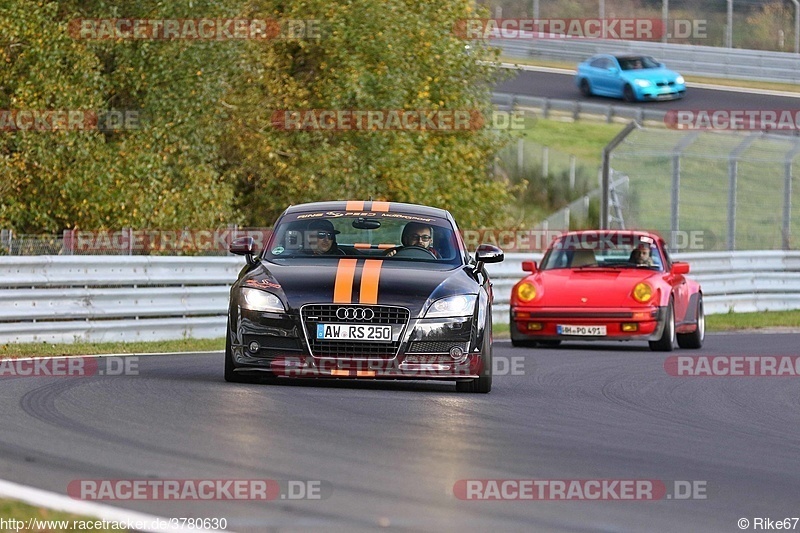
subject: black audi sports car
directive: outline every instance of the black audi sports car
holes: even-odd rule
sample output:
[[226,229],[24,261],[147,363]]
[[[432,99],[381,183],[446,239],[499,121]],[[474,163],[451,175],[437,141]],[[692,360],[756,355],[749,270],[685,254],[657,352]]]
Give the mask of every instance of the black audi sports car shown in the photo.
[[457,391],[489,393],[492,382],[492,287],[483,264],[503,261],[503,251],[493,245],[480,245],[471,258],[450,212],[442,209],[401,203],[373,201],[333,201],[290,206],[276,221],[268,243],[259,253],[251,236],[238,239],[231,244],[231,253],[247,256],[247,263],[231,290],[224,367],[225,380],[236,382],[268,382],[285,378],[404,379],[455,381]]

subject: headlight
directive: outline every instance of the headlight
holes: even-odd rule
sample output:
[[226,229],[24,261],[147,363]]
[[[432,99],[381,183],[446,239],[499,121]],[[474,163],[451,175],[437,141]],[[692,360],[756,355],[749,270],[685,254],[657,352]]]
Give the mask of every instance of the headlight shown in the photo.
[[645,303],[649,301],[652,297],[652,287],[648,283],[644,282],[640,282],[634,287],[632,295],[635,300],[641,303]]
[[646,80],[635,80],[635,84],[640,87],[648,87],[653,84],[650,81]]
[[477,299],[477,295],[458,295],[437,300],[431,305],[425,315],[426,318],[443,317],[455,317],[472,315]]
[[253,288],[241,288],[242,294],[241,306],[245,309],[256,311],[284,312],[285,309],[280,299],[274,294]]
[[534,285],[528,282],[524,282],[517,287],[516,291],[518,299],[523,302],[529,302],[533,300],[536,296],[536,289]]
[[676,78],[675,83],[678,84],[684,84],[685,82],[685,80],[683,76],[680,75]]

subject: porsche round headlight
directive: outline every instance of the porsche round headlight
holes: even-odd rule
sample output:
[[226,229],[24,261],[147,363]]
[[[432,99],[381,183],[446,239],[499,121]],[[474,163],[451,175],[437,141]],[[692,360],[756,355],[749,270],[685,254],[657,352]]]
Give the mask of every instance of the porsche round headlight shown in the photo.
[[653,292],[652,288],[649,283],[643,282],[639,282],[634,288],[632,294],[634,299],[641,303],[645,303],[649,301],[652,297]]
[[685,83],[685,80],[683,76],[680,75],[676,78],[675,83],[680,85]]
[[523,302],[529,302],[533,300],[536,296],[536,289],[534,285],[528,282],[524,282],[518,286],[516,291],[518,299]]

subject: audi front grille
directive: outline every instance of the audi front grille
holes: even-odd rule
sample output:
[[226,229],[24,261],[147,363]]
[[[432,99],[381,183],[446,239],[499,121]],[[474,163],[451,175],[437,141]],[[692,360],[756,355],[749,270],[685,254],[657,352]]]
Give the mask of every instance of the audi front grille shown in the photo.
[[[353,358],[360,359],[390,359],[396,357],[405,330],[409,321],[410,313],[406,308],[387,306],[313,304],[301,307],[301,318],[311,354],[316,357]],[[316,338],[317,323],[331,324],[360,324],[389,325],[401,331],[395,342],[367,342],[347,340],[321,340]]]

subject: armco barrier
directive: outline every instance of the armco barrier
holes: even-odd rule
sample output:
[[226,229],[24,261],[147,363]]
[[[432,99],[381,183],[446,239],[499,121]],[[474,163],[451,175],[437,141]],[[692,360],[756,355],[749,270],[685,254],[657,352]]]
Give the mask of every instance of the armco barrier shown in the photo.
[[[19,257],[0,257],[0,343],[19,342],[45,342],[163,340],[185,338],[219,338],[224,336],[229,287],[245,263],[240,257],[89,256],[23,256]],[[693,277],[703,285],[706,313],[800,309],[800,252],[768,251],[676,254],[675,259],[689,261]],[[541,260],[541,254],[507,254],[505,262],[488,266],[494,285],[495,298],[494,323],[507,322],[510,289],[522,277],[521,262],[525,260]]]

